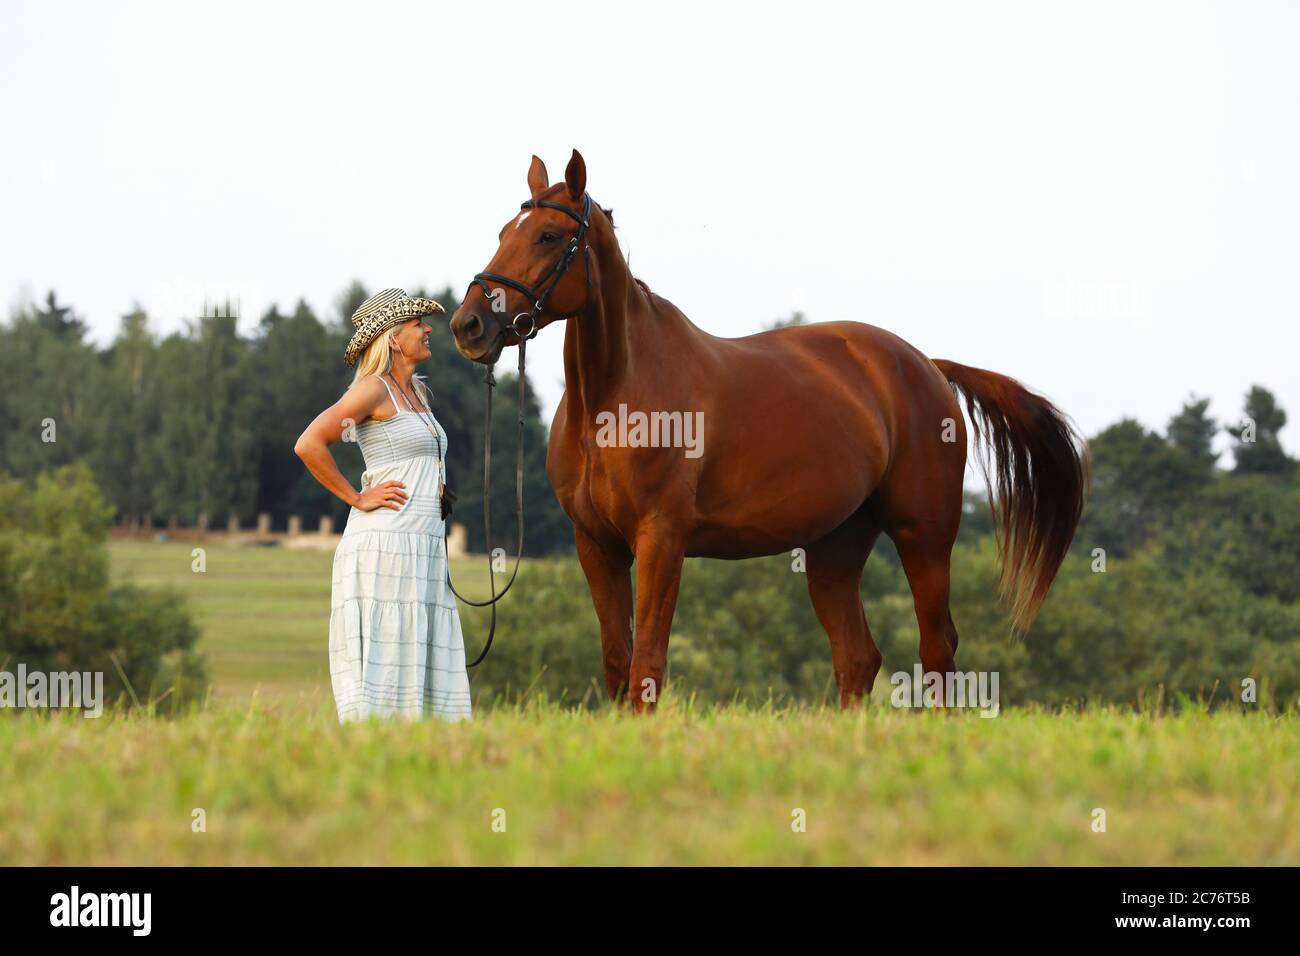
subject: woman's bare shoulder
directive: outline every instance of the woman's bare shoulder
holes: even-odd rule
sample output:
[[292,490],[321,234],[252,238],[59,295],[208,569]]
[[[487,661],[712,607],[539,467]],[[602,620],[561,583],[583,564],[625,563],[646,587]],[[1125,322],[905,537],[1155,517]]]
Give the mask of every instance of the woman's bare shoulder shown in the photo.
[[384,385],[378,375],[368,375],[348,385],[345,395],[353,395],[360,398],[366,398],[374,396],[388,395]]
[[338,404],[347,406],[355,411],[368,415],[391,403],[388,392],[380,378],[370,374],[351,384],[340,399]]

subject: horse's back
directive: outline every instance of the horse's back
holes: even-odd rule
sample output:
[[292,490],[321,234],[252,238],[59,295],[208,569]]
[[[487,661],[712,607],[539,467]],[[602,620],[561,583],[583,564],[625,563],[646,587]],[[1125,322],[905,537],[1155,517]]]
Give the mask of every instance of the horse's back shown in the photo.
[[[913,409],[923,405],[925,412],[939,408],[950,410],[957,406],[945,377],[926,355],[897,334],[877,326],[857,321],[837,321],[776,328],[734,339],[715,339],[736,365],[760,369],[773,364],[787,368],[803,366],[816,377],[823,377],[839,392],[845,384],[858,384],[858,391],[845,394],[874,407],[906,398]],[[886,408],[888,419],[897,421],[906,412],[906,408]]]
[[934,368],[928,357],[900,336],[884,328],[858,321],[842,320],[801,325],[785,326],[733,339],[724,340],[747,349],[787,352],[793,349],[822,354],[845,345],[852,346],[865,356],[914,364],[919,367]]

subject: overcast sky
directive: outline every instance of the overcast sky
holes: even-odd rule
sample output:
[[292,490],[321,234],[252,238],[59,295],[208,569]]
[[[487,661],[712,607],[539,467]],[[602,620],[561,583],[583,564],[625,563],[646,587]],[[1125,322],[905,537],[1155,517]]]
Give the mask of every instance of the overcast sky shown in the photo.
[[[497,232],[527,196],[524,173],[536,152],[559,180],[572,147],[584,152],[592,197],[613,209],[634,271],[710,333],[740,336],[799,309],[813,321],[855,319],[890,328],[929,354],[1012,374],[1053,398],[1090,433],[1126,414],[1160,429],[1191,391],[1212,397],[1215,417],[1236,419],[1249,384],[1269,386],[1293,415],[1284,444],[1300,453],[1300,55],[1300,5],[1281,3],[743,3],[596,3],[322,4],[6,2],[0,9],[0,292],[10,305],[54,288],[106,343],[135,300],[165,333],[200,312],[204,296],[238,296],[246,328],[273,302],[290,309],[300,295],[324,315],[347,283],[463,288],[494,252]],[[532,374],[550,412],[562,392],[561,329],[554,326],[529,349]]]

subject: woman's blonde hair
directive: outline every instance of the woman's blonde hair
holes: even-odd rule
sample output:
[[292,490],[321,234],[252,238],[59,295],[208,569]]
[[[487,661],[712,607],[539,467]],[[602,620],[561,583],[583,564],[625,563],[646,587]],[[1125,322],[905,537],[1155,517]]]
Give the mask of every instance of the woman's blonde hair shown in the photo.
[[[383,377],[392,371],[392,353],[390,342],[401,326],[391,328],[378,335],[358,358],[352,385],[369,376]],[[412,377],[412,382],[428,410],[432,408],[432,393],[421,375],[415,373]],[[398,412],[404,410],[399,407]]]
[[392,359],[391,341],[399,326],[394,326],[379,334],[367,347],[357,361],[353,384],[370,375],[382,376],[391,371]]

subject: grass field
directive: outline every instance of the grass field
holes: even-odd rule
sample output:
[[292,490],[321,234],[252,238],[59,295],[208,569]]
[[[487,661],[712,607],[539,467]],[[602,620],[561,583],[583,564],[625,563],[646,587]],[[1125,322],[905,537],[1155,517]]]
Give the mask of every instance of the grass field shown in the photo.
[[[0,764],[7,769],[0,793],[0,864],[1048,864],[1300,864],[1300,737],[1295,719],[1229,714],[1154,717],[1101,711],[1070,715],[1012,711],[987,721],[972,714],[911,714],[878,707],[852,714],[817,709],[696,711],[669,703],[655,719],[636,719],[613,712],[573,713],[542,704],[485,713],[469,723],[356,724],[340,727],[325,706],[215,703],[206,711],[167,721],[140,716],[17,716],[0,722]],[[1095,807],[1106,811],[1106,832],[1092,830]],[[806,813],[806,833],[792,829],[796,808]],[[204,811],[205,833],[192,830],[195,810]],[[492,830],[497,810],[504,811],[505,832]]]
[[[216,691],[206,707],[169,720],[111,712],[99,719],[20,712],[0,721],[0,864],[998,864],[1300,864],[1300,718],[1188,710],[1177,716],[1102,710],[1059,714],[1012,709],[991,720],[967,712],[942,714],[892,711],[884,694],[863,710],[696,708],[670,694],[657,717],[639,720],[609,709],[572,713],[539,701],[479,712],[471,723],[337,723],[325,668],[330,552],[209,548],[206,574],[192,574],[188,544],[116,544],[112,548],[115,573],[143,584],[169,584],[184,590],[200,622]],[[806,816],[804,833],[792,828],[798,809]],[[1105,832],[1094,831],[1097,809],[1105,812]],[[464,568],[467,587],[485,584]]]

